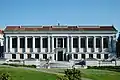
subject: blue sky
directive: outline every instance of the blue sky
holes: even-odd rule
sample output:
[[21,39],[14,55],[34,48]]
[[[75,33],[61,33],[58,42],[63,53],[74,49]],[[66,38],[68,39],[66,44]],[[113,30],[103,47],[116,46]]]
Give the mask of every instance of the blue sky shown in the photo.
[[114,25],[119,31],[120,29],[120,0],[0,0],[0,28],[2,29],[7,25],[55,25],[59,22],[62,25]]

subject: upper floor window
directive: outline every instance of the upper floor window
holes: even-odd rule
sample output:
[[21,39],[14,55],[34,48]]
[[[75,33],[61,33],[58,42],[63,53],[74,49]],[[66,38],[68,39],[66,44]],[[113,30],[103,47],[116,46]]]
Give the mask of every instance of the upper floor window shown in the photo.
[[48,48],[48,38],[43,38],[43,48]]
[[108,38],[103,38],[103,48],[108,48]]
[[73,48],[78,48],[78,38],[73,38]]

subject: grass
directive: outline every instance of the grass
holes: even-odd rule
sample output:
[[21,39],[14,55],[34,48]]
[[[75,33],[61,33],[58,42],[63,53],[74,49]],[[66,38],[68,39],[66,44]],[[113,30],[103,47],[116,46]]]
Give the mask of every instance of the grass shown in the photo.
[[2,71],[7,72],[11,74],[12,80],[55,80],[56,79],[56,75],[54,74],[50,74],[42,72],[41,72],[30,70],[19,68],[3,67],[0,67],[0,73]]
[[[15,67],[17,68],[11,67],[0,67],[0,73],[1,71],[8,72],[11,74],[12,80],[56,80],[57,75],[59,74],[59,75],[63,74],[65,69],[57,69],[59,68],[55,69],[39,69],[37,70],[43,71],[45,72],[34,71],[38,69],[33,69],[32,67],[32,70],[23,68]],[[105,70],[89,69],[80,69],[82,74],[83,79],[84,78],[83,80],[90,80],[88,79],[95,80],[120,80],[120,72],[117,72]],[[58,74],[53,74],[53,73],[57,73]]]
[[[89,79],[96,80],[120,80],[120,72],[116,72],[112,71],[104,70],[90,69],[80,69],[82,74],[82,77]],[[57,73],[63,73],[65,69],[44,69],[44,70]]]

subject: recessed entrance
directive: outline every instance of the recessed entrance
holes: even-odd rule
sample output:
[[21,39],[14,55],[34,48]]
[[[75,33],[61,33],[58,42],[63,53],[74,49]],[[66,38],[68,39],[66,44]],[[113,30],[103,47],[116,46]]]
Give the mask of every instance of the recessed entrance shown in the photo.
[[63,51],[58,51],[58,61],[63,61]]

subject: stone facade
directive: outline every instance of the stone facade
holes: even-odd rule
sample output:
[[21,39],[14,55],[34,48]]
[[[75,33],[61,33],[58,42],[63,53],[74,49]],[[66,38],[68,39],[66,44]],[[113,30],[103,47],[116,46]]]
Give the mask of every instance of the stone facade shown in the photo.
[[117,30],[113,27],[115,26],[32,26],[7,26],[4,31],[5,47],[5,55],[4,53],[5,58],[9,59],[18,60],[29,59],[27,58],[45,59],[50,58],[55,61],[67,61],[71,59],[75,60],[78,59],[78,60],[90,58],[94,58],[99,60],[108,59],[114,56],[115,56],[116,42],[116,36]]

